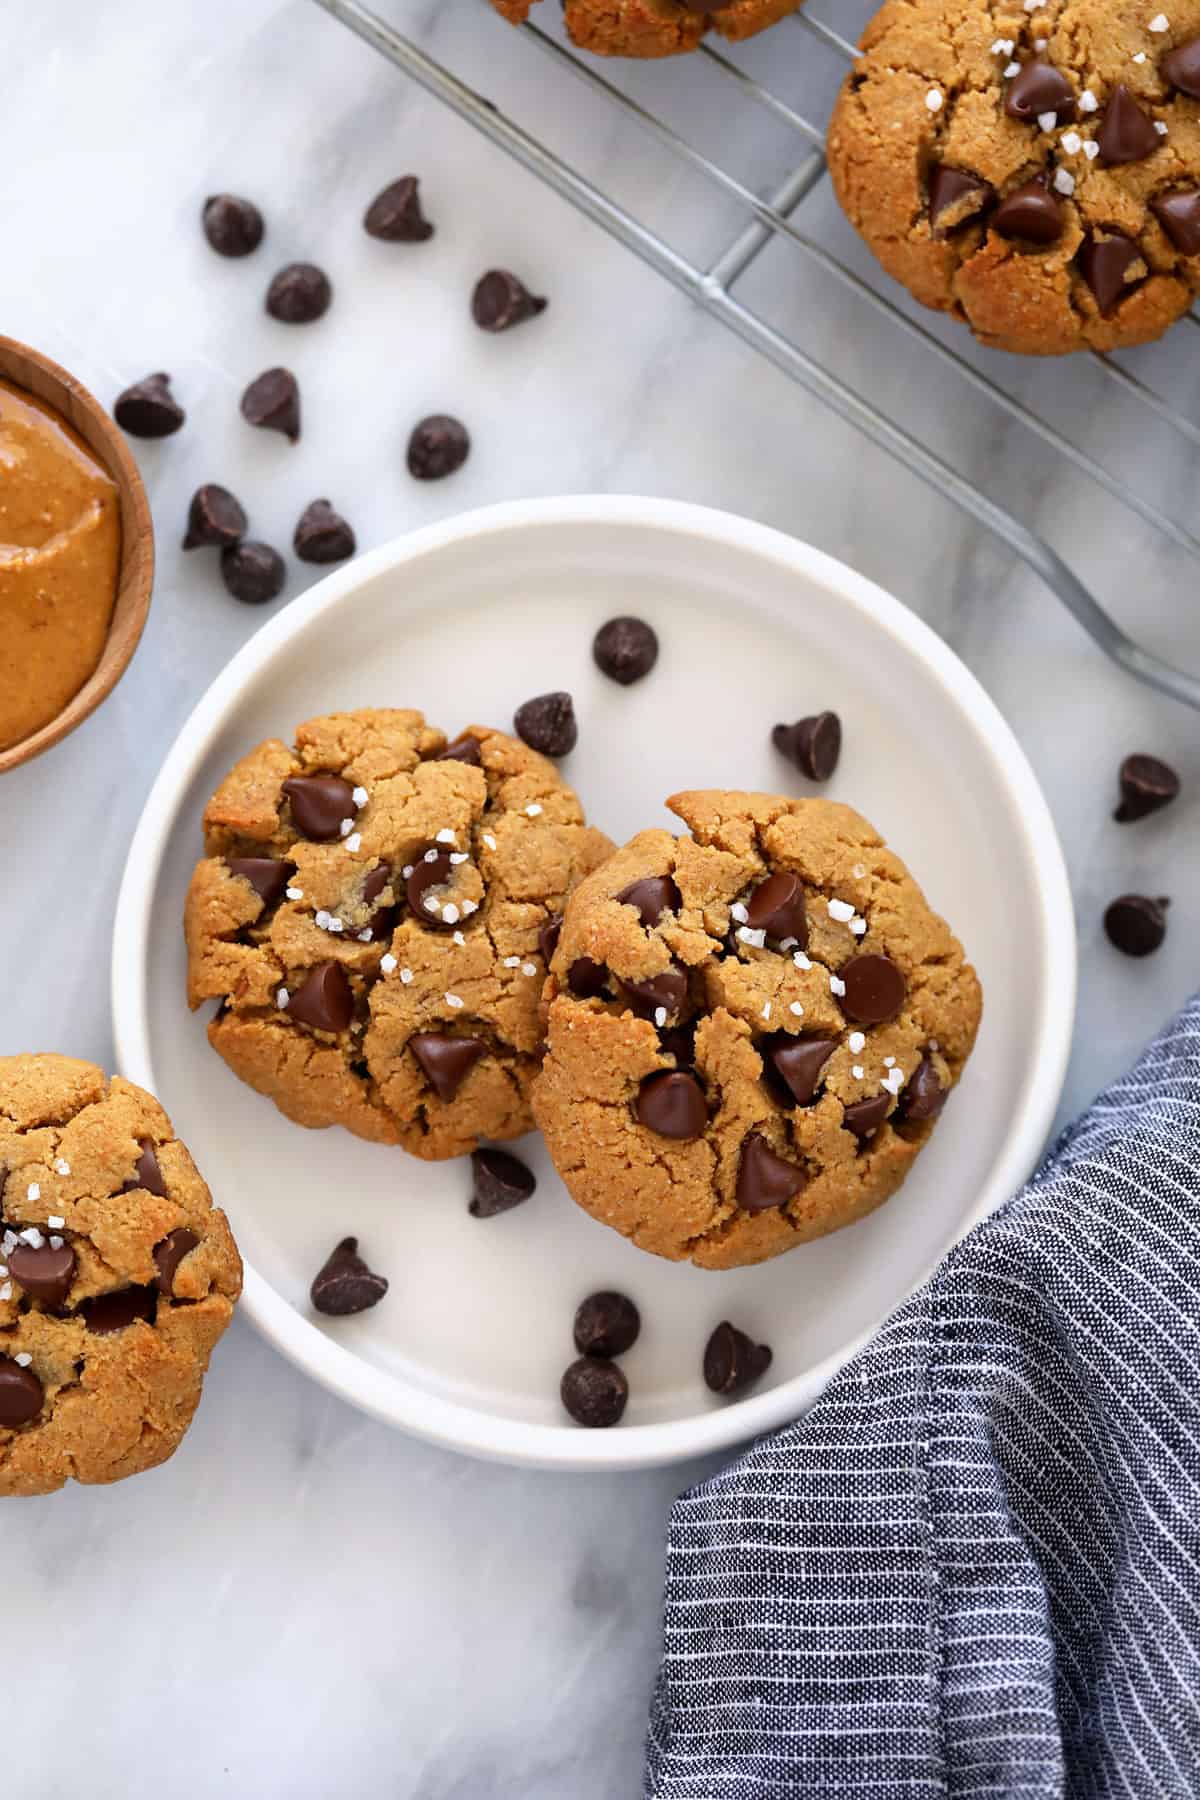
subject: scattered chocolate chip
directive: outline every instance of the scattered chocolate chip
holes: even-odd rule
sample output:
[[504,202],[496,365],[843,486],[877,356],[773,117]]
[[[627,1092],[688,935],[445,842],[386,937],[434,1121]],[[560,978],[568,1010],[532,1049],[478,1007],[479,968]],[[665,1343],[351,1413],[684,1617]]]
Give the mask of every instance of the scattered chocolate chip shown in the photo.
[[390,242],[425,242],[433,235],[434,226],[425,219],[420,202],[418,177],[406,175],[389,184],[376,196],[367,209],[363,221],[366,232],[374,238]]
[[293,324],[314,322],[325,314],[332,300],[332,288],[327,276],[318,266],[310,263],[298,262],[286,266],[275,275],[268,288],[265,303],[266,312],[278,321]]
[[838,1039],[814,1034],[800,1037],[782,1034],[764,1045],[768,1067],[775,1071],[796,1105],[808,1105],[816,1094],[824,1067],[837,1046]]
[[655,666],[659,652],[658,638],[651,626],[636,617],[622,616],[608,621],[596,634],[593,643],[593,659],[602,672],[620,685],[629,686],[645,677]]
[[257,248],[264,235],[264,223],[260,210],[247,199],[229,194],[217,194],[206,199],[202,212],[203,229],[210,246],[220,255],[233,258],[246,256]]
[[414,1055],[438,1098],[447,1103],[453,1100],[470,1072],[486,1053],[487,1046],[482,1040],[436,1032],[421,1032],[413,1035],[409,1041]]
[[571,1365],[563,1375],[560,1387],[561,1400],[566,1412],[581,1426],[592,1428],[606,1428],[618,1423],[625,1410],[628,1397],[628,1386],[625,1376],[616,1364],[598,1357],[583,1356]]
[[157,1282],[160,1293],[168,1297],[172,1296],[175,1274],[179,1264],[200,1242],[199,1237],[185,1226],[174,1230],[154,1246],[153,1257],[158,1271]]
[[538,937],[539,953],[548,968],[559,943],[563,921],[561,915],[555,915],[546,921],[539,930]]
[[1064,213],[1058,199],[1049,192],[1044,177],[1038,177],[1013,190],[1001,203],[991,219],[992,227],[1007,239],[1022,239],[1042,245],[1054,242],[1061,236],[1064,225]]
[[137,1321],[154,1322],[157,1309],[157,1289],[153,1286],[135,1286],[116,1290],[85,1300],[80,1309],[87,1328],[97,1335],[107,1335],[122,1331]]
[[772,1361],[772,1352],[769,1346],[755,1344],[751,1338],[727,1321],[722,1321],[711,1334],[705,1349],[703,1363],[704,1381],[711,1391],[720,1394],[729,1394],[745,1388],[761,1377]]
[[533,295],[514,274],[505,270],[495,269],[486,272],[478,281],[473,292],[471,307],[473,321],[483,330],[494,333],[504,331],[543,312],[548,304],[546,299]]
[[669,875],[644,878],[631,884],[615,896],[618,902],[632,906],[638,911],[642,925],[648,929],[656,925],[664,912],[677,912],[681,905],[681,897],[677,886]]
[[190,504],[186,533],[181,547],[186,550],[200,546],[224,547],[239,542],[248,526],[246,513],[234,495],[221,485],[209,483],[197,488]]
[[450,859],[451,851],[444,846],[432,845],[419,854],[411,866],[413,872],[406,878],[406,895],[413,914],[422,924],[434,929],[453,929],[457,924],[457,917],[449,920],[443,918],[439,909],[428,903],[427,897],[434,889],[444,886],[451,880],[453,869]]
[[329,960],[315,965],[297,990],[289,995],[286,1010],[294,1020],[313,1029],[338,1035],[347,1029],[353,1016],[354,1006],[352,989],[344,969],[336,962]]
[[925,1054],[902,1092],[898,1110],[901,1118],[910,1122],[922,1122],[934,1119],[940,1114],[948,1097],[948,1089],[943,1088],[929,1056]]
[[446,477],[457,471],[466,462],[470,449],[469,433],[459,420],[447,415],[432,415],[420,421],[412,430],[407,447],[407,467],[413,477],[420,480],[434,480]]
[[1136,957],[1148,955],[1160,947],[1166,935],[1167,922],[1165,914],[1169,901],[1165,898],[1156,899],[1138,894],[1128,894],[1119,897],[1110,904],[1104,915],[1104,926],[1111,943],[1124,954]]
[[839,716],[830,710],[817,715],[801,719],[793,725],[779,724],[774,727],[772,739],[777,749],[795,763],[808,779],[819,782],[829,781],[835,770],[840,756],[842,731]]
[[1171,766],[1149,754],[1135,753],[1124,758],[1119,771],[1121,801],[1113,816],[1117,822],[1133,822],[1160,810],[1176,798],[1180,790],[1179,777]]
[[531,748],[549,757],[560,758],[570,753],[578,742],[578,728],[571,695],[564,691],[555,691],[531,698],[518,707],[514,717],[514,726],[518,736]]
[[987,183],[963,170],[940,164],[933,167],[928,178],[928,197],[930,225],[938,235],[943,235],[974,218],[995,200],[994,189]]
[[469,1205],[470,1214],[477,1218],[489,1218],[511,1210],[531,1197],[536,1187],[536,1179],[532,1171],[515,1155],[499,1149],[485,1147],[472,1152],[471,1158],[475,1193]]
[[0,1357],[0,1428],[16,1429],[36,1417],[42,1408],[44,1393],[42,1383],[31,1368],[22,1366],[6,1357]]
[[1121,82],[1114,89],[1104,112],[1096,137],[1104,163],[1109,165],[1130,163],[1142,160],[1159,148],[1161,139],[1150,116],[1141,108],[1128,86]]
[[801,1168],[775,1154],[764,1136],[753,1131],[746,1138],[743,1145],[736,1186],[736,1202],[740,1209],[751,1213],[781,1207],[807,1185],[807,1176]]
[[185,413],[170,393],[170,376],[161,372],[152,374],[125,389],[114,404],[114,417],[123,430],[134,436],[147,439],[163,438],[179,430],[185,421]]
[[654,1018],[661,1009],[668,1019],[675,1018],[681,1013],[688,999],[689,986],[687,971],[678,965],[673,965],[661,974],[636,981],[621,980],[622,991],[640,1017]]
[[797,947],[804,949],[808,942],[808,926],[803,885],[798,876],[788,872],[776,872],[755,888],[746,902],[747,926],[751,929],[765,931],[768,938],[777,941],[794,939]]
[[64,1243],[56,1248],[46,1242],[38,1249],[21,1242],[9,1252],[7,1259],[8,1272],[21,1286],[29,1296],[54,1309],[63,1305],[70,1290],[76,1267],[76,1255],[70,1244]]
[[293,542],[296,554],[301,560],[316,564],[330,564],[352,557],[356,550],[355,534],[346,519],[332,507],[328,499],[320,498],[313,501],[302,514],[295,530]]
[[1150,207],[1173,245],[1182,255],[1191,256],[1200,253],[1200,189],[1180,189],[1167,192],[1150,201]]
[[301,436],[299,388],[294,374],[284,367],[274,367],[265,371],[249,383],[242,396],[240,406],[243,417],[254,427],[277,431],[285,435],[294,444]]
[[158,1197],[167,1197],[167,1188],[157,1158],[154,1144],[149,1138],[139,1139],[139,1156],[135,1164],[134,1175],[122,1185],[121,1193],[143,1190]]
[[846,989],[840,1001],[841,1009],[846,1016],[860,1023],[877,1024],[888,1022],[897,1015],[903,1004],[907,991],[905,979],[899,968],[885,956],[877,954],[864,954],[853,958],[838,971]]
[[704,1133],[709,1118],[704,1090],[694,1074],[680,1071],[660,1071],[642,1080],[636,1105],[637,1118],[642,1125],[660,1136],[681,1141],[695,1140]]
[[277,598],[285,585],[286,567],[283,559],[273,547],[260,541],[243,541],[222,550],[220,562],[222,579],[231,596],[243,604],[254,605],[266,604]]
[[357,1251],[358,1239],[351,1236],[340,1241],[312,1281],[310,1295],[314,1309],[325,1315],[338,1317],[354,1315],[373,1307],[387,1294],[389,1284],[387,1279],[373,1272]]
[[598,997],[604,993],[608,980],[608,969],[587,956],[574,961],[568,971],[567,981],[570,991],[578,998],[589,998]]
[[631,1349],[640,1332],[640,1316],[636,1305],[626,1296],[614,1291],[600,1291],[589,1296],[578,1306],[574,1321],[574,1342],[581,1355],[605,1359],[616,1357]]
[[247,881],[255,891],[265,905],[270,906],[280,899],[296,870],[296,864],[281,859],[265,858],[225,858],[230,873]]
[[311,842],[327,842],[340,838],[342,824],[357,814],[353,785],[341,777],[329,775],[287,777],[282,785],[282,792],[289,802],[292,821],[297,831]]
[[890,1103],[890,1096],[884,1093],[861,1099],[845,1106],[842,1121],[844,1128],[852,1133],[861,1143],[865,1143],[873,1137],[887,1115]]
[[1200,98],[1200,38],[1194,38],[1174,48],[1161,58],[1159,68],[1162,77],[1169,85],[1194,98]]
[[478,767],[482,767],[482,753],[478,738],[465,734],[445,747],[433,760],[456,760]]
[[1009,116],[1028,123],[1037,122],[1042,114],[1054,112],[1058,123],[1064,123],[1075,117],[1075,96],[1071,85],[1059,70],[1039,57],[1024,63],[1009,85],[1005,98],[1005,110]]
[[1101,314],[1108,315],[1130,289],[1149,272],[1136,243],[1125,235],[1111,230],[1101,233],[1089,233],[1078,253],[1079,268],[1094,296]]

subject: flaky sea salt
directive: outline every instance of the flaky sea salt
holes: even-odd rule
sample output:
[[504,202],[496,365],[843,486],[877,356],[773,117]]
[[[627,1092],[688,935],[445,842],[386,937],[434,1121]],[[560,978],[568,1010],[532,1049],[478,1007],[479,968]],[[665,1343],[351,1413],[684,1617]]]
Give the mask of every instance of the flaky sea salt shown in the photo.
[[448,828],[442,828],[436,835],[436,842],[446,845],[451,845],[456,843],[456,833],[452,830]]
[[1092,90],[1086,88],[1081,94],[1079,100],[1079,110],[1086,114],[1095,112],[1098,107],[1098,101]]
[[65,1217],[57,1215],[48,1215],[46,1223],[48,1227],[54,1230],[59,1230],[65,1227]]
[[383,974],[388,975],[392,974],[395,970],[397,966],[397,958],[390,952],[385,954],[381,960],[380,967]]
[[531,803],[524,808],[526,815],[532,818],[541,815],[543,809],[541,805],[537,803]]
[[450,992],[445,992],[444,997],[445,1003],[453,1010],[461,1009],[465,1004],[461,997]]
[[369,797],[366,789],[361,786],[356,786],[352,792],[352,799],[356,807],[360,809],[366,805]]
[[40,1200],[41,1196],[40,1184],[35,1182],[28,1185],[27,1190],[27,1199],[31,1202],[36,1202]]
[[848,1038],[848,1047],[853,1054],[859,1054],[865,1047],[866,1040],[865,1034],[860,1031],[853,1031]]
[[853,905],[848,902],[838,899],[830,899],[828,903],[828,911],[830,918],[837,922],[848,923],[855,917],[855,910]]
[[406,986],[411,984],[414,978],[413,971],[407,967],[400,970],[400,981]]
[[941,110],[944,103],[944,98],[940,90],[932,87],[925,95],[925,104],[930,113],[936,113]]
[[352,854],[356,853],[360,850],[362,841],[361,834],[356,832],[346,838],[345,842],[347,850]]
[[1053,181],[1054,188],[1059,192],[1067,196],[1073,194],[1076,185],[1074,176],[1068,171],[1060,167],[1055,170]]
[[65,1158],[58,1158],[54,1164],[55,1172],[59,1175],[65,1177],[71,1175],[71,1165]]
[[837,974],[830,973],[830,991],[836,997],[841,997],[845,995],[846,991],[846,987],[844,982]]

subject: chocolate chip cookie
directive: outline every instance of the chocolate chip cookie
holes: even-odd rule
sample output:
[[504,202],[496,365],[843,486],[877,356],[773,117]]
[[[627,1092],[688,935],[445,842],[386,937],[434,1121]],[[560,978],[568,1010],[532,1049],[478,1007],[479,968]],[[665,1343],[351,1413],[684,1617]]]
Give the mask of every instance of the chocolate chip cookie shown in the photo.
[[197,1406],[210,1353],[229,1322],[241,1285],[241,1261],[225,1219],[157,1100],[127,1081],[73,1058],[42,1053],[0,1059],[0,1495],[29,1495],[55,1491],[70,1478],[89,1484],[114,1481],[164,1462],[177,1448]]
[[840,203],[885,268],[922,303],[963,318],[983,343],[1031,355],[1111,349],[1156,339],[1189,308],[1200,283],[1200,0],[1181,0],[1167,12],[1104,0],[1025,0],[1024,6],[948,0],[887,0],[864,34],[860,56],[836,103],[828,138],[829,167]]
[[[704,4],[702,0],[564,0],[564,15],[570,37],[577,46],[598,54],[648,59],[674,55],[695,49],[710,28],[732,42],[749,38],[798,8],[803,0],[731,0],[726,4]],[[513,23],[524,22],[536,0],[492,0],[496,9]]]
[[758,1262],[859,1219],[895,1193],[928,1138],[973,1046],[981,1011],[980,983],[947,925],[932,912],[905,867],[861,816],[834,801],[695,791],[668,801],[690,834],[643,831],[579,886],[567,909],[548,984],[548,1050],[534,1093],[534,1111],[557,1168],[577,1203],[645,1250],[717,1269]]
[[189,1003],[220,1002],[207,1031],[212,1044],[236,1074],[302,1126],[334,1126],[435,1160],[467,1153],[482,1139],[509,1139],[531,1128],[529,1090],[544,1047],[540,999],[546,968],[542,934],[579,880],[610,854],[610,840],[586,825],[579,801],[548,760],[511,737],[474,725],[451,742],[414,710],[369,710],[318,718],[299,727],[293,746],[269,739],[247,755],[222,783],[203,815],[206,855],[194,871],[186,906]]

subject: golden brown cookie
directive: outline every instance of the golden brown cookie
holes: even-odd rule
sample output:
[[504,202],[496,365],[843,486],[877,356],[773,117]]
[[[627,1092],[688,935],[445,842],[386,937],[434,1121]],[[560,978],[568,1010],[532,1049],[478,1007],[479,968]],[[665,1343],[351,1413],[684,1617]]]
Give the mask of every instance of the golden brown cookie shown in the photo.
[[[752,37],[797,9],[803,0],[729,0],[729,4],[709,6],[690,0],[564,0],[564,15],[570,37],[577,46],[598,54],[648,59],[678,54],[695,49],[710,28],[732,42]],[[514,24],[524,22],[536,0],[492,0],[497,10]]]
[[0,1335],[0,1495],[27,1495],[54,1491],[70,1477],[87,1484],[114,1481],[164,1462],[178,1446],[197,1406],[210,1353],[229,1322],[241,1287],[241,1262],[227,1223],[160,1105],[141,1089],[86,1062],[44,1053],[0,1058]]
[[220,1001],[208,1038],[235,1073],[302,1126],[337,1126],[434,1160],[467,1153],[482,1139],[508,1139],[530,1129],[529,1089],[543,1049],[540,995],[546,971],[538,934],[562,909],[576,882],[610,854],[610,841],[586,825],[578,799],[547,759],[499,732],[472,726],[451,745],[414,710],[370,710],[318,718],[298,728],[294,748],[272,739],[249,753],[226,778],[204,812],[206,855],[194,872],[186,907],[190,1005]]
[[1200,0],[1181,0],[1166,13],[1126,0],[1052,0],[1031,9],[963,0],[887,0],[864,34],[860,56],[837,101],[828,136],[829,165],[838,199],[885,269],[926,305],[958,315],[989,346],[1032,354],[1111,349],[1155,339],[1190,307],[1200,276]]
[[556,1166],[577,1203],[648,1251],[715,1269],[758,1262],[860,1218],[895,1193],[921,1149],[973,1046],[981,1010],[979,982],[947,925],[930,910],[906,868],[858,813],[828,800],[694,791],[668,801],[691,835],[643,831],[579,887],[567,910],[548,985],[549,1049],[534,1091],[534,1110]]

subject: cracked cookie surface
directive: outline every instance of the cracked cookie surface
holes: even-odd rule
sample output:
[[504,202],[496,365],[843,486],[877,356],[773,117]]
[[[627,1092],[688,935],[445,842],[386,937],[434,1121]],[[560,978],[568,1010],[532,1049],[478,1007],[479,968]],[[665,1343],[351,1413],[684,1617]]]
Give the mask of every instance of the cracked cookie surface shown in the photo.
[[864,1216],[896,1191],[922,1148],[973,1046],[981,1011],[980,985],[958,942],[872,827],[850,808],[830,801],[707,791],[680,794],[668,802],[691,835],[644,831],[580,885],[568,906],[547,987],[549,1048],[534,1091],[534,1111],[560,1175],[582,1208],[653,1253],[718,1269],[761,1261]]
[[586,825],[578,799],[548,760],[505,734],[473,726],[451,744],[415,710],[370,710],[315,719],[297,729],[294,748],[272,739],[249,753],[226,778],[204,812],[206,855],[194,871],[186,907],[190,1005],[219,1000],[209,1041],[238,1076],[302,1126],[338,1126],[432,1160],[451,1157],[531,1129],[529,1092],[543,1049],[540,995],[547,969],[538,937],[577,883],[611,852],[609,839]]
[[860,56],[836,103],[828,135],[829,168],[840,204],[888,273],[929,307],[956,314],[987,345],[1031,355],[1112,349],[1156,339],[1191,306],[1200,276],[1200,0],[1181,0],[1161,11],[1141,0],[1052,0],[1033,8],[975,0],[888,0],[865,31]]
[[81,1060],[41,1053],[0,1059],[0,1494],[29,1495],[54,1491],[72,1478],[84,1483],[112,1482],[165,1461],[179,1444],[195,1411],[211,1351],[229,1322],[241,1287],[241,1262],[227,1223],[159,1103],[138,1087]]
[[[726,5],[707,6],[686,0],[564,0],[564,15],[569,35],[576,46],[598,54],[646,59],[666,57],[694,50],[710,28],[731,42],[750,38],[797,9],[803,0],[732,0]],[[537,0],[491,0],[498,11],[513,23],[524,23]]]

